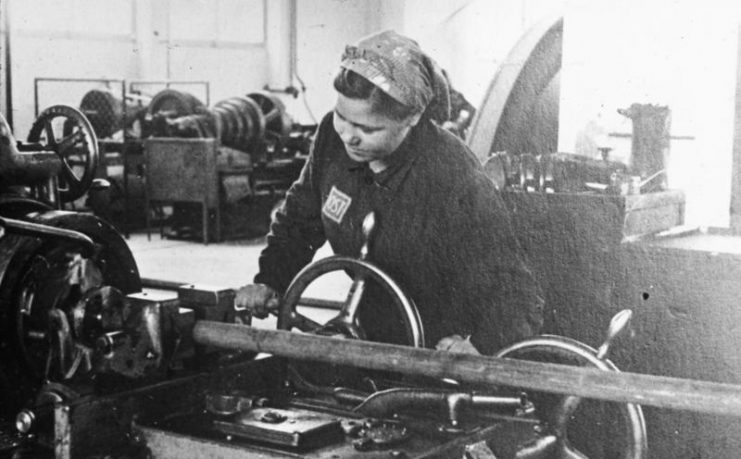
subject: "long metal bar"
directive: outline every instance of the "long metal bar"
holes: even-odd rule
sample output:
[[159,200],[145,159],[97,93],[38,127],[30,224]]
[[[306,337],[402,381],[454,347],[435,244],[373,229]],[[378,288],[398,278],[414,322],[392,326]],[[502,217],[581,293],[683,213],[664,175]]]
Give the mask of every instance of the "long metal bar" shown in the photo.
[[255,329],[244,325],[197,321],[193,334],[196,343],[230,349],[273,354],[277,356],[410,374],[439,378],[452,378],[462,382],[509,386],[538,391],[573,395],[602,400],[741,417],[741,385],[728,384],[632,373],[609,372],[590,368],[445,352],[405,346],[341,339],[276,330]]
[[34,79],[34,81],[41,82],[90,82],[113,83],[121,83],[126,81],[122,79],[108,78],[86,78],[52,77],[39,77]]
[[[303,297],[299,300],[298,307],[310,307],[322,309],[341,310],[344,304],[343,302],[315,298]],[[189,282],[181,282],[150,278],[141,278],[142,287],[154,289],[175,291],[184,285],[189,284]]]

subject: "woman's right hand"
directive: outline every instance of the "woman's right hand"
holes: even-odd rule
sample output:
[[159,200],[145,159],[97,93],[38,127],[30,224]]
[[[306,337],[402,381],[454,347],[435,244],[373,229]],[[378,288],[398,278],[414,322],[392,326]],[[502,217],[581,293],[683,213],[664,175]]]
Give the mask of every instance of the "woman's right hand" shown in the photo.
[[235,308],[240,309],[247,309],[255,317],[259,319],[263,319],[267,317],[270,312],[277,312],[280,305],[280,301],[278,293],[270,287],[264,284],[250,284],[240,288],[236,293],[235,302]]

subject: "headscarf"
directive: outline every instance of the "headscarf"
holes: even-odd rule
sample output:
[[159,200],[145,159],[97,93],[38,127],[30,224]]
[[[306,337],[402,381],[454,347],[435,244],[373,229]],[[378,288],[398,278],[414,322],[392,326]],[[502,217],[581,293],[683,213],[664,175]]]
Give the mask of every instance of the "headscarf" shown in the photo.
[[425,116],[442,123],[450,118],[450,94],[448,84],[442,70],[433,59],[424,53],[416,42],[391,30],[387,30],[373,34],[360,40],[357,45],[348,45],[342,57],[341,67],[358,73],[391,97],[406,106],[411,108],[417,113],[425,112]]

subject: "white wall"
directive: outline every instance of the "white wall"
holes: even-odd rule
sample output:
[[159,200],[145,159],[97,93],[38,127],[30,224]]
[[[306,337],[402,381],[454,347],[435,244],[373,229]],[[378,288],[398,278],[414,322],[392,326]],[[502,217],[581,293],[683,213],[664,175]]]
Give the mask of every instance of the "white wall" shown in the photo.
[[579,151],[577,138],[588,131],[603,134],[602,144],[614,148],[610,155],[625,162],[630,158],[631,138],[611,137],[610,133],[631,134],[632,122],[617,113],[617,108],[626,108],[633,103],[667,105],[671,111],[671,135],[684,138],[671,141],[667,171],[669,187],[685,190],[687,202],[685,222],[694,226],[727,226],[729,222],[730,189],[734,123],[738,35],[738,24],[741,17],[741,4],[719,0],[699,3],[688,0],[654,0],[650,2],[626,1],[619,4],[606,0],[596,0],[589,2],[573,2],[565,17],[564,50],[561,89],[559,150],[591,155],[598,152]]
[[[8,0],[11,4],[13,99],[14,116],[17,132],[25,133],[33,119],[33,80],[38,77],[97,78],[163,80],[207,80],[211,86],[211,102],[259,89],[267,83],[272,87],[301,86],[297,78],[290,78],[290,17],[292,0],[266,0],[266,40],[264,44],[235,49],[182,44],[168,45],[167,1],[117,0],[119,4],[131,4],[132,16],[117,18],[123,24],[130,23],[130,30],[117,24],[125,33],[112,39],[80,34],[67,36],[42,30],[26,31],[18,10],[28,11],[26,0]],[[335,98],[331,83],[345,45],[377,30],[390,28],[413,37],[447,69],[455,85],[475,104],[479,102],[498,64],[523,32],[556,4],[545,0],[504,0],[493,2],[486,0],[294,0],[296,10],[296,72],[306,86],[305,99],[281,96],[293,117],[302,122],[313,122],[306,104],[317,119],[333,107]],[[56,103],[77,104],[90,85],[56,85],[44,83],[40,100],[41,107]],[[93,12],[78,9],[74,12],[84,21],[98,22]],[[57,1],[60,9],[70,10],[73,3],[84,0]],[[46,8],[55,8],[52,0],[30,0],[47,3]]]
[[[307,85],[306,97],[312,110],[317,118],[333,108],[335,97],[331,83],[345,45],[356,42],[360,38],[377,30],[394,29],[415,39],[449,74],[454,85],[475,105],[479,104],[499,64],[524,32],[535,23],[561,9],[566,0],[301,0],[297,0],[298,50],[298,73]],[[305,111],[297,100],[297,110],[305,117]]]
[[304,106],[303,99],[291,101],[290,111],[300,122],[312,122],[312,116],[318,120],[334,106],[336,96],[332,86],[332,80],[338,68],[341,56],[346,44],[354,43],[360,38],[382,28],[390,28],[396,25],[394,18],[388,18],[388,11],[396,11],[402,2],[375,0],[296,0],[296,22],[297,26],[296,49],[297,60],[296,65],[297,78],[294,83],[300,87],[299,77],[306,86],[306,102],[309,109]]
[[[270,83],[276,62],[269,59],[269,55],[286,55],[284,46],[274,37],[284,32],[273,27],[288,13],[285,1],[273,0],[265,2],[272,22],[266,27],[264,43],[244,46],[231,44],[225,46],[184,41],[174,42],[168,39],[168,1],[130,0],[116,0],[114,9],[111,2],[92,2],[88,0],[3,0],[4,6],[9,6],[13,92],[12,99],[15,137],[24,139],[34,118],[34,78],[114,79],[119,80],[197,80],[210,82],[210,103],[257,90]],[[39,109],[60,103],[78,106],[86,91],[103,87],[100,83],[44,82],[39,83]],[[205,91],[202,87],[191,87],[198,98],[205,99]],[[155,93],[162,87],[150,86],[146,88]],[[271,44],[278,47],[271,53],[268,49]],[[115,84],[112,89],[120,94],[119,86]],[[64,30],[65,22],[70,24],[70,30]],[[106,11],[109,17],[100,17]]]
[[[24,137],[34,117],[34,78],[102,78],[136,80],[201,80],[210,82],[210,100],[212,104],[222,99],[258,90],[267,85],[273,88],[302,87],[297,78],[291,76],[291,8],[295,1],[297,73],[306,86],[306,99],[278,95],[286,104],[289,112],[298,122],[313,123],[310,111],[318,118],[333,107],[334,99],[331,81],[344,45],[380,28],[403,29],[403,0],[265,0],[265,42],[248,46],[221,46],[168,41],[169,23],[168,8],[171,2],[189,0],[116,0],[119,14],[106,18],[111,27],[99,26],[95,34],[84,30],[73,33],[47,29],[53,26],[57,10],[70,14],[74,10],[77,24],[100,23],[99,12],[111,3],[92,3],[88,0],[4,0],[3,4],[10,4],[12,50],[13,112],[16,136]],[[40,84],[40,108],[59,103],[77,106],[86,91],[100,87],[98,83],[45,83]],[[28,15],[37,10],[42,19],[40,24],[28,30]],[[207,0],[190,0],[197,6],[209,8]],[[192,93],[202,99],[202,88],[194,89]],[[114,37],[105,34],[121,29],[121,33]],[[180,22],[172,28],[185,29]],[[143,88],[156,92],[157,87]]]

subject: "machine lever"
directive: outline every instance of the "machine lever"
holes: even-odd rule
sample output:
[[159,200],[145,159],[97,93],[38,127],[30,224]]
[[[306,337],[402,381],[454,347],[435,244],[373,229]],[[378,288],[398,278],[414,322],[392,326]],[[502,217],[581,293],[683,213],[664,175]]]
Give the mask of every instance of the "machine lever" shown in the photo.
[[95,244],[91,238],[81,232],[50,226],[19,220],[4,217],[0,217],[0,227],[7,233],[37,237],[48,237],[62,239],[79,244],[85,252],[86,257],[95,254]]
[[612,318],[606,334],[605,340],[598,349],[596,357],[601,360],[605,360],[610,349],[612,342],[627,329],[633,314],[631,310],[626,309],[619,312]]

